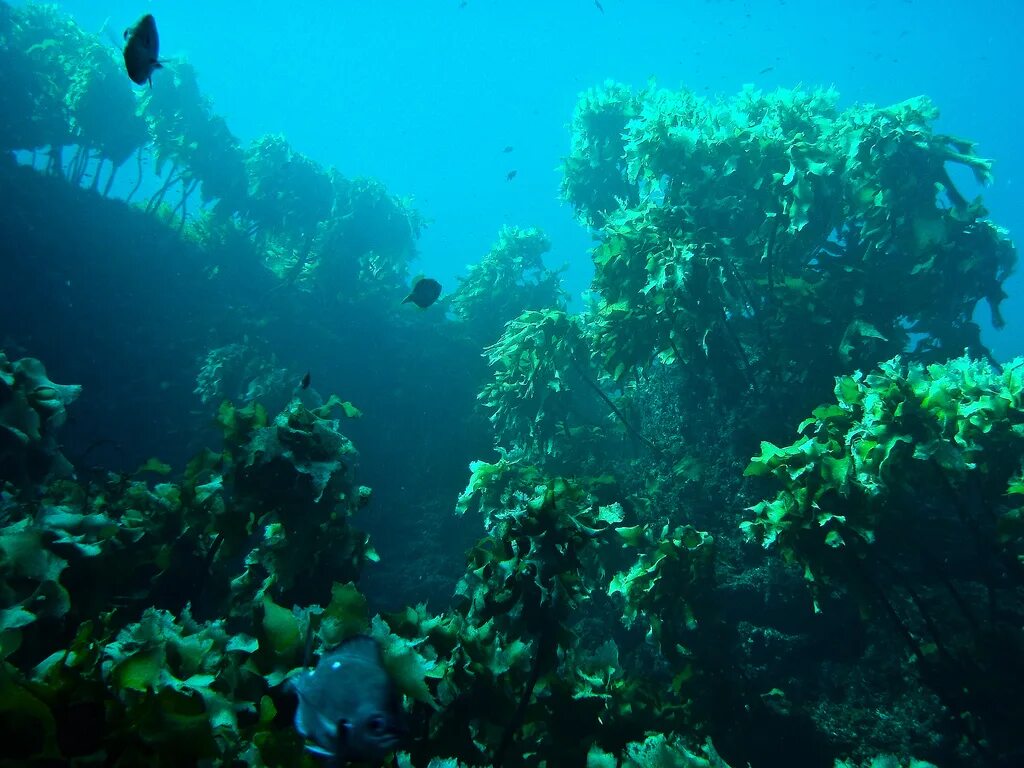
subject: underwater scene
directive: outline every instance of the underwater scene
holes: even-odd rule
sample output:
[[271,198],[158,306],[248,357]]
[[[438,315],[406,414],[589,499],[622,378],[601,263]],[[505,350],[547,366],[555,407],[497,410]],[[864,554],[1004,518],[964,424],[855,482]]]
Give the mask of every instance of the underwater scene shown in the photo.
[[870,0],[824,3],[807,0],[319,0],[283,2],[72,0],[56,4],[0,0],[0,766],[546,768],[1017,768],[1024,765],[1024,294],[1014,241],[1024,229],[1020,119],[1024,7],[1012,0]]

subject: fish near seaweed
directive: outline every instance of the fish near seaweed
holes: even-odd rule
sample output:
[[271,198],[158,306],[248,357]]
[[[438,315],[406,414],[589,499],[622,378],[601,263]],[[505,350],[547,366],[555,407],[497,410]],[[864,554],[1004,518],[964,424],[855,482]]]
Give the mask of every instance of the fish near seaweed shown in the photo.
[[155,20],[152,14],[144,14],[133,27],[127,28],[124,32],[125,44],[123,54],[126,70],[131,80],[138,85],[142,85],[148,82],[152,88],[151,76],[154,70],[162,68],[162,64],[159,60],[159,37],[156,26]]
[[441,286],[439,282],[433,279],[420,276],[414,279],[412,291],[406,297],[403,301],[403,304],[411,302],[424,309],[433,304],[437,299],[441,292]]
[[361,635],[351,638],[322,656],[315,667],[292,679],[291,686],[298,696],[298,705],[295,716],[295,729],[310,742],[306,747],[310,752],[329,759],[332,765],[342,766],[349,762],[378,762],[399,745],[403,730],[400,725],[400,711],[395,687],[384,666],[379,645],[373,638]]

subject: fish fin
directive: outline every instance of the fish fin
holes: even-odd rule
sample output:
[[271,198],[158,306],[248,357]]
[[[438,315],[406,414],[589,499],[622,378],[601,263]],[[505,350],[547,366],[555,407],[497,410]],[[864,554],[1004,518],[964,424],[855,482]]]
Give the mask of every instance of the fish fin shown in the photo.
[[330,758],[334,758],[336,754],[317,745],[306,744],[305,747],[306,751],[321,757]]
[[150,89],[152,89],[152,80],[151,75],[148,79],[148,81]]
[[344,720],[336,722],[329,719],[321,713],[318,713],[317,716],[321,727],[324,731],[333,736],[337,736],[340,730],[340,727],[348,722]]
[[413,295],[411,292],[409,295],[405,297],[401,303],[404,304],[413,301]]
[[123,33],[123,38],[126,42],[127,41],[129,37],[131,29],[130,28],[126,28]]
[[162,69],[163,67],[163,62],[160,61],[156,59],[153,59],[151,63],[153,64],[154,69]]

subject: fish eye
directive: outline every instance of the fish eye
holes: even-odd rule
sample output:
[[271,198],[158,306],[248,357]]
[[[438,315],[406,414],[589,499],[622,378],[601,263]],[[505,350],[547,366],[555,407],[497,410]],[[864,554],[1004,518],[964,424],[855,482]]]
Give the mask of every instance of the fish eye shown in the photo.
[[367,723],[367,727],[371,733],[381,733],[385,728],[386,723],[383,717],[379,715],[375,715],[370,718]]

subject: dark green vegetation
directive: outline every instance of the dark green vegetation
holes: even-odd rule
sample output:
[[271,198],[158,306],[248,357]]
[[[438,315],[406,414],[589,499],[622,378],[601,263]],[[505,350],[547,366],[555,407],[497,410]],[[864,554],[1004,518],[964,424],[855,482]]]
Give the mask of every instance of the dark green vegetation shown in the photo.
[[[303,664],[307,637],[316,653],[360,632],[377,638],[406,705],[410,734],[400,766],[926,766],[1016,766],[1024,760],[1019,692],[1024,686],[1024,362],[993,365],[970,318],[984,299],[997,319],[1002,284],[1016,257],[1008,238],[952,182],[949,168],[961,164],[984,182],[990,169],[967,142],[932,132],[935,109],[923,98],[888,108],[839,108],[832,92],[744,92],[728,102],[610,84],[583,95],[575,116],[563,192],[597,240],[592,298],[584,313],[569,314],[541,232],[511,228],[431,312],[401,311],[421,218],[375,181],[346,179],[269,136],[242,148],[203,98],[187,65],[135,97],[112,52],[48,9],[0,7],[0,192],[0,240],[9,276],[0,299],[6,352],[0,359],[0,759],[11,765],[315,765],[290,724],[295,702],[281,684]],[[58,436],[74,431],[131,445],[101,469],[98,443],[63,449],[78,471],[69,476]],[[296,348],[321,350],[310,388],[291,393],[311,361],[290,359]],[[61,387],[18,344],[84,387]],[[343,381],[348,400],[313,395],[318,382]],[[14,163],[12,151],[45,155],[32,169]]]

